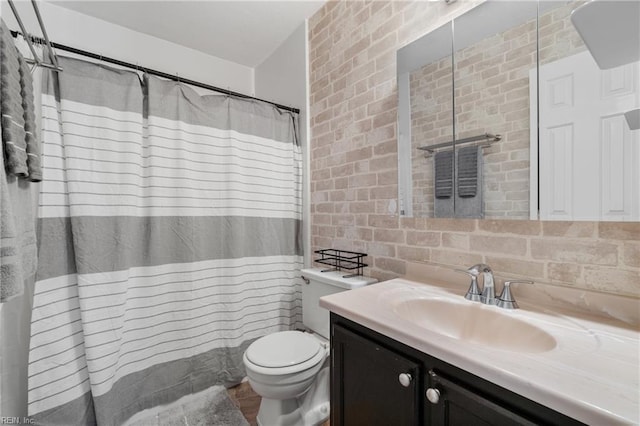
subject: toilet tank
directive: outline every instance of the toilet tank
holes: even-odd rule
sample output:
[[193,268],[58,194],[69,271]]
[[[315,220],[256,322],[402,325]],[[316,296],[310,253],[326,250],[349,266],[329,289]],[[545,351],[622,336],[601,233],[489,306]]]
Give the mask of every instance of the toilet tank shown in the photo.
[[354,289],[377,282],[374,278],[359,276],[344,278],[345,275],[351,275],[350,271],[335,271],[321,272],[325,269],[317,268],[301,269],[302,276],[306,279],[302,285],[302,302],[303,322],[306,327],[329,340],[329,311],[319,306],[319,299],[324,296],[343,291]]

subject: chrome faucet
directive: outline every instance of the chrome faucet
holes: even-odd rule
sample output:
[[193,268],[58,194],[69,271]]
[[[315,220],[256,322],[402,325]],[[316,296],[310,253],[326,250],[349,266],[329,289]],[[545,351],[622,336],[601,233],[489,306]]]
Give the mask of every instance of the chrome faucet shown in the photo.
[[[479,301],[485,304],[492,305],[496,305],[501,308],[508,309],[517,309],[518,305],[511,293],[510,286],[513,283],[520,283],[533,284],[533,281],[523,280],[516,280],[506,281],[502,293],[496,299],[495,290],[495,282],[492,269],[489,265],[483,264],[477,264],[465,270],[459,268],[454,271],[468,274],[471,278],[471,284],[465,296],[466,300]],[[481,274],[483,275],[482,290],[480,290],[477,278]]]
[[[495,289],[493,273],[491,267],[485,264],[477,264],[465,270],[457,270],[455,271],[464,273],[470,276],[472,281],[470,287],[465,296],[466,299],[474,301],[479,301],[485,304],[495,305],[498,301],[495,297]],[[483,276],[483,288],[481,291],[477,282],[477,278],[481,273]]]
[[483,278],[483,287],[480,299],[482,303],[490,305],[494,305],[498,302],[495,296],[495,284],[494,279],[493,272],[490,266],[485,264],[477,264],[468,269],[471,271],[477,271],[478,274],[482,272]]

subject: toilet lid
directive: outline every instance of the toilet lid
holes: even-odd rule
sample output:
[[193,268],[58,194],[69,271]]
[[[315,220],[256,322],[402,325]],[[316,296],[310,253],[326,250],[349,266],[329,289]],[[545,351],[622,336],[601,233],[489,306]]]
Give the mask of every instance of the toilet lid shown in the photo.
[[248,360],[257,365],[270,368],[277,368],[290,366],[302,363],[314,357],[321,349],[320,343],[315,339],[299,331],[285,331],[268,335],[261,338],[252,343],[247,349],[246,354]]

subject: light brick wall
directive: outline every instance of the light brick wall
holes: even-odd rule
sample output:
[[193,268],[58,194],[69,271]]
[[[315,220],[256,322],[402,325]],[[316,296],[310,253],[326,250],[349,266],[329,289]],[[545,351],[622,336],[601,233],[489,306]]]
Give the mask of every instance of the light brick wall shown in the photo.
[[411,72],[409,76],[409,85],[411,116],[411,161],[413,189],[413,214],[417,217],[433,217],[435,192],[434,183],[434,169],[433,156],[422,155],[424,151],[419,151],[417,147],[449,142],[453,140],[453,86],[452,75],[453,69],[451,55],[435,63],[429,64]]
[[366,272],[382,280],[405,274],[406,262],[421,262],[460,267],[483,261],[492,265],[498,274],[526,277],[543,282],[597,289],[606,292],[640,296],[640,223],[557,222],[404,218],[397,217],[396,69],[395,58],[396,50],[472,7],[474,3],[461,1],[448,5],[444,2],[339,1],[328,3],[310,19],[311,189],[311,225],[312,249],[338,248],[368,252],[370,268]]

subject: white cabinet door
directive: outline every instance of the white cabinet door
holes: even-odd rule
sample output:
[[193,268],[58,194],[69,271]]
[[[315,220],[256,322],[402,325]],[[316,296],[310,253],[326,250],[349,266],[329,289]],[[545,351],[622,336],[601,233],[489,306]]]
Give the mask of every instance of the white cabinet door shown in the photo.
[[588,51],[584,52],[541,66],[539,72],[539,190],[540,218],[544,220],[640,221],[640,130],[630,130],[623,113],[640,107],[639,74],[639,62],[604,71],[600,70]]

